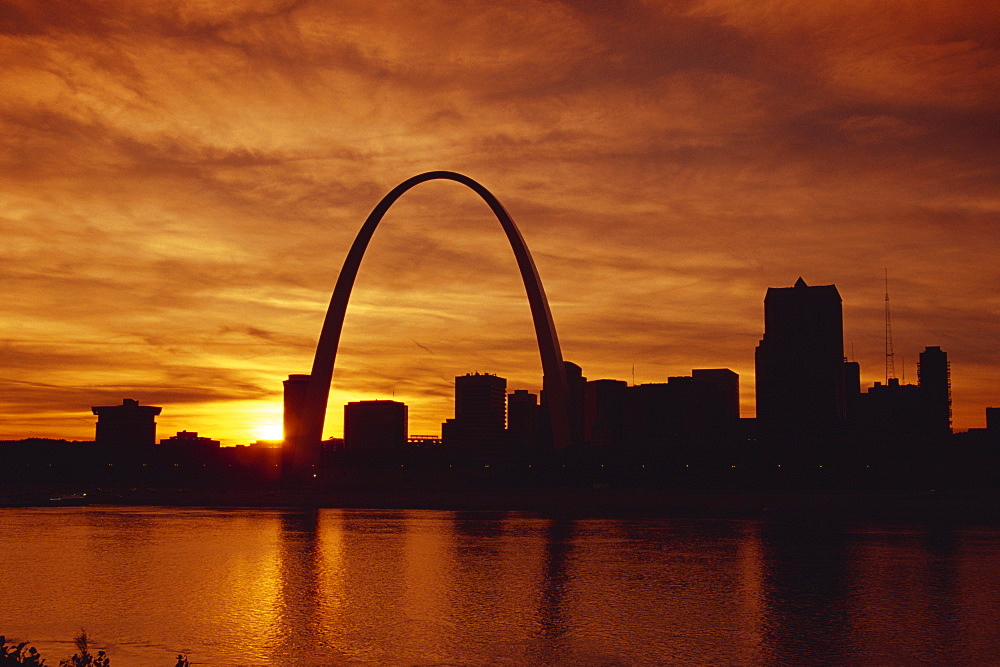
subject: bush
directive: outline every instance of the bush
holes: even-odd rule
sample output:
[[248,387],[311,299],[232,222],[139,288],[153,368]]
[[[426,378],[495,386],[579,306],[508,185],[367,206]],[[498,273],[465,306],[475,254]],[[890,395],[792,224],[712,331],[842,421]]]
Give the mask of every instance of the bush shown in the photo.
[[44,661],[36,649],[24,642],[17,645],[7,644],[5,636],[0,635],[0,667],[6,667],[16,665],[44,665]]
[[85,630],[81,629],[80,634],[73,638],[79,652],[68,659],[60,661],[59,667],[110,667],[110,660],[104,651],[98,651],[96,657],[89,652],[89,647],[88,638]]

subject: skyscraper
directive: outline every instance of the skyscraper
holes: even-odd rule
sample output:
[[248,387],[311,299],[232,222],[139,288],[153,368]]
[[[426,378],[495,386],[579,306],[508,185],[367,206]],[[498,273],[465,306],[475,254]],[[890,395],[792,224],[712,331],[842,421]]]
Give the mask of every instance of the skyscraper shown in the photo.
[[919,355],[918,370],[918,383],[922,397],[923,407],[930,429],[934,435],[943,435],[951,432],[951,405],[950,382],[950,368],[946,353],[938,346],[929,346]]
[[293,480],[296,473],[303,474],[307,469],[311,475],[314,469],[307,467],[307,459],[306,452],[309,444],[302,441],[303,429],[302,420],[307,392],[311,376],[307,374],[291,374],[283,383],[283,441],[281,451],[281,474],[287,480]]
[[627,382],[609,379],[587,381],[585,389],[585,431],[584,435],[585,441],[594,447],[612,449],[621,447],[624,435]]
[[764,301],[765,331],[755,354],[756,372],[757,422],[761,438],[773,443],[795,446],[827,441],[843,432],[846,417],[842,301],[835,285],[810,286],[800,277],[792,288],[768,288]]
[[455,377],[455,418],[446,421],[442,427],[442,438],[445,446],[461,452],[474,460],[487,460],[500,454],[503,443],[506,424],[506,379],[493,374],[476,373]]
[[[567,407],[570,432],[570,444],[578,446],[584,443],[585,435],[585,399],[587,378],[583,376],[581,367],[575,363],[568,361],[563,361],[567,385]],[[547,374],[543,379],[543,388],[541,394],[541,404],[543,412],[548,412],[551,392],[549,388],[551,381]]]
[[540,437],[540,411],[537,395],[529,392],[524,389],[518,389],[507,396],[508,406],[507,427],[508,435],[512,448],[524,452],[533,452],[537,450]]

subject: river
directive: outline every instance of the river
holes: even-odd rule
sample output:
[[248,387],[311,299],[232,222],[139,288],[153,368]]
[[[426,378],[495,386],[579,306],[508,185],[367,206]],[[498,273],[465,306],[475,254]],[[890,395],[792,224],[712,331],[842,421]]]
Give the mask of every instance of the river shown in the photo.
[[784,520],[574,518],[515,512],[236,509],[79,507],[1,509],[0,631],[10,639],[31,641],[52,666],[73,653],[72,637],[83,627],[95,645],[108,651],[113,667],[173,665],[177,652],[185,652],[193,665],[835,665],[1000,664],[1000,528],[971,525]]

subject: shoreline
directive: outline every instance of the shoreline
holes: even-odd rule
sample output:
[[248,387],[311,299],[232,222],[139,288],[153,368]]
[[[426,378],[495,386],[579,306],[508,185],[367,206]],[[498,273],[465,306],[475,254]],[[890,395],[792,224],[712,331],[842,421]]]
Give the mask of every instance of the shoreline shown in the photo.
[[104,488],[83,490],[51,487],[15,487],[8,485],[0,487],[0,507],[145,506],[225,508],[351,509],[522,512],[590,517],[711,518],[757,519],[779,518],[798,519],[952,520],[1000,525],[1000,490],[957,491],[753,490],[674,490],[541,488],[535,489],[413,489],[377,490],[262,487],[258,488]]

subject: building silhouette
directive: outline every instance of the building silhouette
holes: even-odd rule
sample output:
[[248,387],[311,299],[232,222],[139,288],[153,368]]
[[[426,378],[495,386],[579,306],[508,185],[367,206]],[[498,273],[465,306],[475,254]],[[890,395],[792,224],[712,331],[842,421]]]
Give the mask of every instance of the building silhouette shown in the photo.
[[690,376],[670,376],[666,383],[651,383],[627,387],[624,394],[623,429],[624,449],[633,451],[644,460],[687,462],[714,457],[724,445],[732,444],[740,434],[738,374],[728,369],[695,369]]
[[408,407],[400,402],[389,400],[368,400],[347,403],[344,408],[344,451],[351,452],[382,453],[388,455],[396,455],[404,450],[408,438]]
[[309,450],[307,443],[301,441],[304,434],[303,415],[305,409],[306,397],[311,378],[310,374],[290,374],[287,380],[283,381],[283,440],[280,455],[281,463],[280,467],[282,476],[287,480],[293,480],[296,474],[301,475],[303,470],[307,470],[305,462],[295,460],[302,459]]
[[730,427],[735,427],[738,423],[740,416],[739,375],[730,369],[722,368],[715,369],[693,369],[691,377],[696,384],[709,384],[715,387],[718,415],[718,420]]
[[[567,392],[567,399],[566,404],[568,413],[569,441],[571,445],[578,447],[585,442],[585,399],[587,378],[583,376],[582,368],[578,364],[564,360],[563,365],[565,373]],[[540,397],[543,415],[548,419],[549,404],[551,395],[550,386],[551,382],[548,376],[543,376],[543,386]],[[551,440],[550,435],[546,438]]]
[[872,460],[911,458],[918,455],[918,442],[923,456],[923,444],[929,435],[927,414],[923,411],[924,402],[920,386],[910,384],[901,384],[898,378],[889,378],[887,383],[877,382],[861,395],[851,416],[851,426],[856,439],[864,443],[865,458]]
[[155,417],[161,413],[162,408],[153,406],[141,406],[136,399],[123,399],[122,405],[110,406],[95,406],[91,408],[94,415],[97,415],[95,443],[100,446],[106,446],[112,448],[142,448],[153,447],[156,442],[156,428]]
[[924,403],[923,408],[926,412],[929,427],[935,436],[944,435],[951,433],[951,407],[950,368],[946,353],[938,346],[928,346],[919,354],[918,371],[918,383]]
[[493,374],[474,373],[455,377],[455,417],[446,421],[442,426],[442,441],[445,446],[461,456],[473,461],[493,460],[503,455],[506,425],[506,379]]
[[860,363],[853,361],[845,361],[843,365],[844,374],[845,396],[845,405],[846,413],[849,424],[854,421],[858,408],[861,392],[861,382]]
[[585,389],[584,412],[584,440],[597,450],[614,452],[620,450],[623,444],[625,421],[627,382],[610,379],[587,381]]
[[765,331],[755,353],[757,413],[757,427],[761,439],[772,444],[800,447],[829,442],[841,436],[846,424],[845,370],[843,348],[842,301],[835,285],[810,286],[800,277],[792,288],[768,288],[764,301]]
[[221,446],[221,441],[202,436],[195,432],[183,430],[176,433],[176,435],[160,440],[160,446],[174,447],[186,450],[201,451],[205,451],[218,450]]
[[529,454],[538,452],[542,441],[541,418],[541,413],[537,395],[521,388],[507,395],[507,435],[512,451]]
[[986,423],[986,430],[993,434],[1000,436],[1000,408],[996,407],[985,407]]

